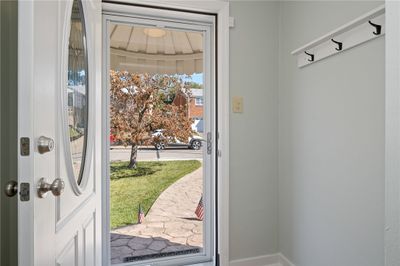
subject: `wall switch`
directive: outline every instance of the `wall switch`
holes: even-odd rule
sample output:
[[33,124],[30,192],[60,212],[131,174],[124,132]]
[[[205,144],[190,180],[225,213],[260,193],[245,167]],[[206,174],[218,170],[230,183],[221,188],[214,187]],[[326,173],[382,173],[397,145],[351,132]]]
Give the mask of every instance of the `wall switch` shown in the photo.
[[235,18],[233,17],[229,17],[229,26],[230,28],[234,28],[235,26]]
[[233,96],[232,103],[232,108],[234,113],[243,113],[243,97],[241,96]]

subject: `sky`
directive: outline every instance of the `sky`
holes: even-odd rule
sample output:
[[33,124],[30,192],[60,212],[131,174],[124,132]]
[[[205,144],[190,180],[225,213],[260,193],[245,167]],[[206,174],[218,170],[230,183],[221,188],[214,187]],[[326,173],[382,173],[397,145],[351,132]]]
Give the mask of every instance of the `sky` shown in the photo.
[[187,77],[183,77],[183,80],[186,81],[192,81],[201,85],[203,84],[203,73],[197,73],[192,75],[191,74],[191,78]]

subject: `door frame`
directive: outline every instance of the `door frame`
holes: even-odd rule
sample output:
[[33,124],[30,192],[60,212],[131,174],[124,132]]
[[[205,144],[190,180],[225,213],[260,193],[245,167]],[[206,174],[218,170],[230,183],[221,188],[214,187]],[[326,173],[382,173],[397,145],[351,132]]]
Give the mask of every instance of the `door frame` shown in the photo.
[[400,2],[396,1],[386,1],[386,13],[385,17],[386,21],[385,48],[385,107],[385,198],[385,240],[384,244],[385,262],[385,266],[394,266],[400,264],[400,169],[400,108],[400,53],[398,47],[400,47]]
[[[17,63],[18,53],[17,43],[18,35],[18,0],[0,2],[1,31],[0,38],[0,58],[1,56],[0,73],[1,86],[0,93],[0,118],[1,122],[0,129],[0,170],[1,176],[0,181],[2,193],[5,183],[12,180],[17,181],[17,132],[18,128],[17,121],[17,111],[18,113],[17,100],[18,88],[17,81],[18,61]],[[0,265],[16,265],[18,253],[17,240],[16,236],[18,231],[17,220],[18,201],[17,196],[10,198],[1,193],[0,198]]]
[[[207,1],[203,2],[191,1],[170,1],[136,0],[132,1],[114,0],[113,3],[127,3],[139,6],[145,7],[203,13],[216,15],[217,19],[216,24],[216,39],[217,47],[215,52],[216,62],[215,77],[217,89],[216,101],[217,107],[216,113],[218,130],[216,139],[217,144],[213,146],[217,149],[216,155],[217,171],[217,185],[216,190],[217,194],[216,203],[218,211],[216,219],[217,223],[217,244],[218,254],[216,254],[217,265],[229,265],[229,3],[220,1]],[[103,265],[109,265],[110,257],[108,245],[108,241],[103,241]],[[102,161],[108,161],[108,151],[103,149]],[[103,183],[102,195],[108,195],[107,188]],[[103,133],[108,131],[108,127],[107,123],[103,123]],[[107,143],[104,143],[108,138],[108,134],[103,138],[103,147],[107,147]],[[103,206],[107,206],[107,198],[103,196]],[[108,69],[103,69],[103,76],[107,73]],[[108,170],[103,168],[102,173],[106,174]],[[109,227],[104,230],[109,234]],[[108,114],[102,113],[103,118]],[[107,88],[103,84],[103,91]],[[103,103],[108,100],[103,98]],[[106,56],[103,52],[103,57]]]

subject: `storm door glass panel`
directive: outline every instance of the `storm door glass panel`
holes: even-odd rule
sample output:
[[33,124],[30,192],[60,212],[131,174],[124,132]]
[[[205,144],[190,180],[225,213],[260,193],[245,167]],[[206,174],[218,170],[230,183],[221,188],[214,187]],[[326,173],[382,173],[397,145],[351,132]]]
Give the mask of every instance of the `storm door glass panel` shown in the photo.
[[81,183],[85,157],[87,139],[88,117],[88,93],[87,60],[85,29],[82,5],[80,1],[75,0],[73,3],[71,18],[69,42],[68,71],[67,101],[68,109],[68,117],[70,149],[71,153],[73,173],[78,184]]
[[190,260],[199,261],[206,260],[206,252],[211,250],[211,244],[205,240],[212,238],[211,226],[206,222],[210,215],[209,207],[211,176],[206,171],[210,156],[207,156],[207,123],[210,124],[210,114],[206,112],[208,104],[205,65],[205,31],[180,29],[161,28],[123,23],[110,23],[108,30],[110,34],[110,92],[110,190],[111,264],[125,263],[150,264],[155,262],[161,266],[167,260],[174,259],[174,265],[182,265]]

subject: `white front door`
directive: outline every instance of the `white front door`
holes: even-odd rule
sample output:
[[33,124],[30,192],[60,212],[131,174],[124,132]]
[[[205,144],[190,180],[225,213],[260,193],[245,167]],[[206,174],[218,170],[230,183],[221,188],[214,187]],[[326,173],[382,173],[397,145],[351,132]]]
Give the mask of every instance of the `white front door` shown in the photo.
[[19,140],[18,175],[19,190],[18,201],[18,257],[20,266],[33,265],[41,266],[68,265],[101,265],[101,89],[101,4],[99,0],[69,0],[33,1],[19,0],[18,32],[18,136]]

